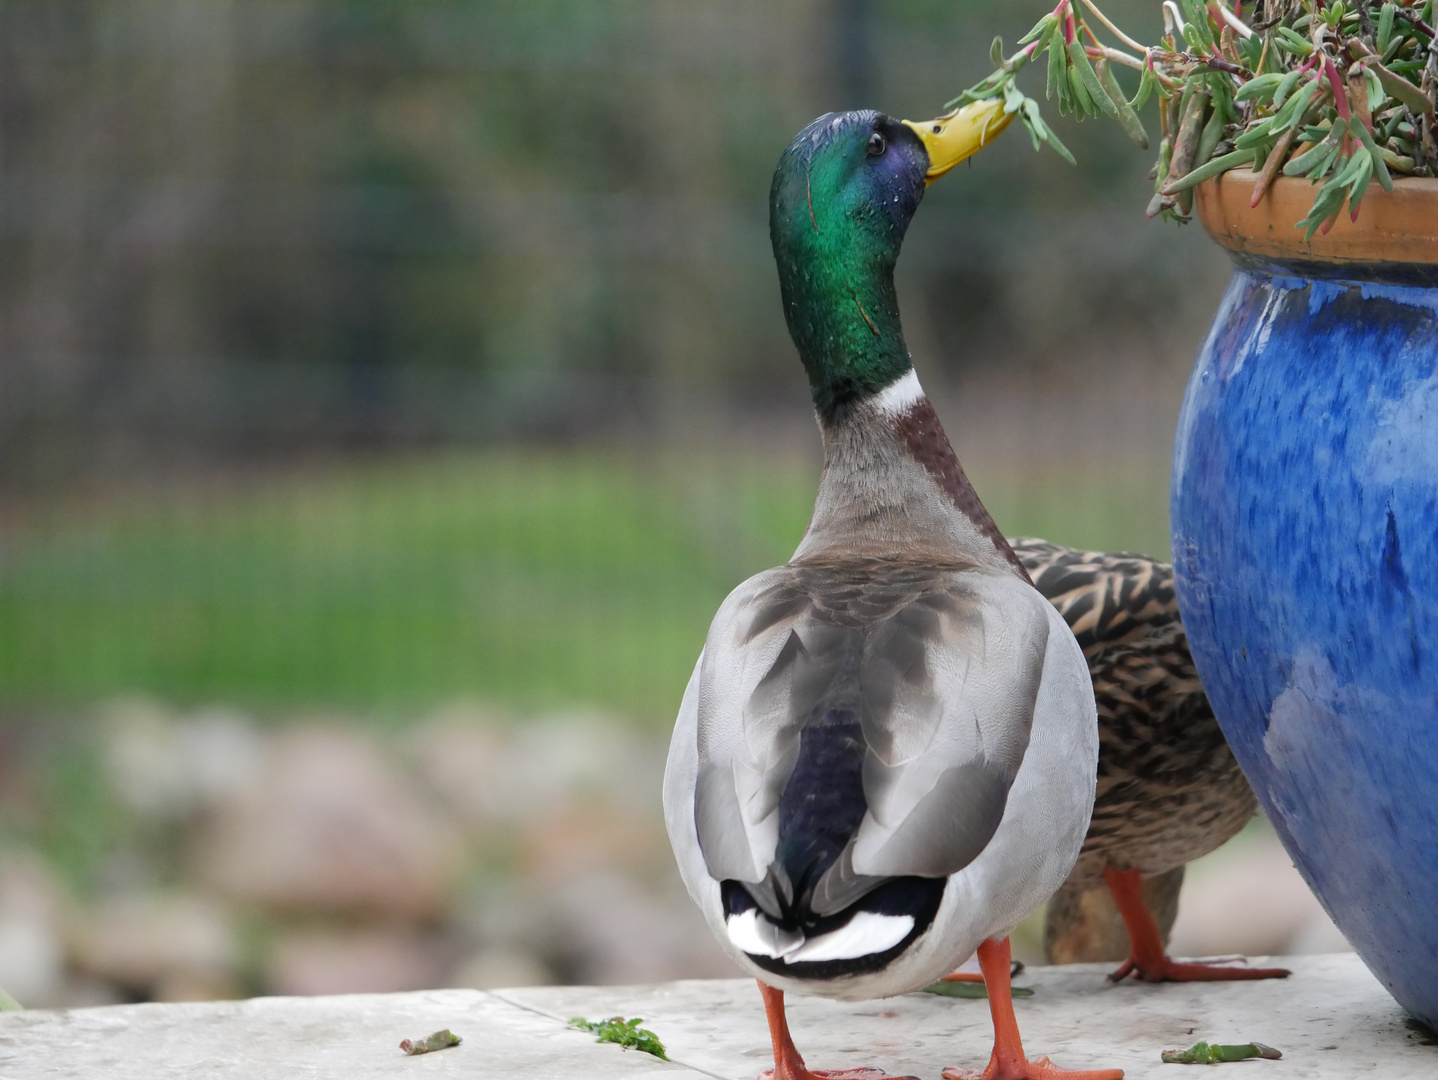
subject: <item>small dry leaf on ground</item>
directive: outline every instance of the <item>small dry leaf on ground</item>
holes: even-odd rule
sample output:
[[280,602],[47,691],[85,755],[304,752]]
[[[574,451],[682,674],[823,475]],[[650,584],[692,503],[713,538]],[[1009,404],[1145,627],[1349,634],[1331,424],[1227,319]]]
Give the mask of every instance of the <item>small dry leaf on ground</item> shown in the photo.
[[399,1044],[400,1048],[405,1054],[413,1056],[440,1050],[459,1045],[463,1039],[455,1035],[448,1029],[442,1029],[423,1039],[416,1040],[406,1039]]

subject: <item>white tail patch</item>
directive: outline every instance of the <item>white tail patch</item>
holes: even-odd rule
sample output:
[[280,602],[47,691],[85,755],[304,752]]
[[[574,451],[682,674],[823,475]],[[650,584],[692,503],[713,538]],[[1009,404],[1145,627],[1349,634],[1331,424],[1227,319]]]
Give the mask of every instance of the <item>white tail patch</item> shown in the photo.
[[873,396],[872,403],[880,412],[893,416],[902,416],[908,413],[914,404],[925,397],[915,370],[911,367],[906,373]]
[[745,953],[773,958],[780,958],[804,945],[804,936],[797,931],[787,930],[776,925],[756,909],[750,909],[740,914],[727,916],[726,929],[731,942]]
[[726,929],[731,943],[746,953],[782,960],[786,963],[817,962],[854,959],[887,951],[902,942],[913,929],[915,920],[911,915],[888,915],[860,911],[838,930],[807,939],[800,933],[777,926],[755,908],[726,918]]

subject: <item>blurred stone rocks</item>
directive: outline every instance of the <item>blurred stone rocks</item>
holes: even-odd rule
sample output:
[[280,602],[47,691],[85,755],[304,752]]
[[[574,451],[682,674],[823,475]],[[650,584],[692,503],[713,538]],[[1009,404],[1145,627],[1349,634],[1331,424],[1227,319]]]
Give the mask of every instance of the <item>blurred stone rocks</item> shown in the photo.
[[476,825],[523,825],[566,806],[593,800],[635,810],[651,820],[658,809],[667,740],[639,733],[619,719],[589,712],[502,722],[492,713],[473,706],[459,706],[442,711],[420,728],[412,740],[416,770],[463,820]]
[[573,981],[580,983],[640,983],[691,977],[736,977],[743,974],[719,947],[701,915],[681,887],[667,895],[641,887],[633,878],[614,871],[591,871],[556,886],[558,924],[566,938]]
[[260,771],[264,740],[251,722],[240,712],[213,708],[182,718],[146,698],[127,698],[105,705],[100,718],[105,767],[116,796],[125,806],[141,816],[176,820],[231,796],[252,783]]
[[499,988],[547,985],[555,981],[553,973],[530,953],[521,949],[500,945],[482,949],[462,959],[454,968],[446,982],[449,987],[486,990]]
[[109,703],[96,718],[93,750],[116,811],[115,836],[90,871],[86,902],[71,902],[41,861],[10,861],[0,879],[0,961],[26,1004],[69,1004],[92,1000],[210,998],[260,993],[315,994],[400,990],[442,985],[488,988],[566,981],[617,982],[734,973],[679,883],[663,827],[660,793],[668,733],[648,732],[593,712],[517,718],[474,704],[456,704],[399,731],[385,732],[344,717],[262,725],[233,710],[174,711],[141,697]]
[[268,991],[283,995],[316,995],[420,990],[442,984],[445,966],[442,946],[436,938],[402,927],[366,927],[354,929],[317,930],[301,929],[287,933],[273,948],[268,968]]
[[229,915],[214,901],[187,892],[111,898],[101,902],[75,927],[70,944],[71,962],[83,973],[109,982],[130,996],[159,1000],[183,1000],[234,997],[240,991],[235,977],[239,948]]
[[216,806],[194,841],[199,880],[221,897],[275,913],[332,912],[432,923],[446,913],[452,885],[465,856],[458,832],[405,778],[375,738],[351,729],[328,725],[281,732],[267,740],[258,769]]
[[[95,719],[78,776],[96,776],[108,792],[88,792],[104,810],[104,843],[89,843],[92,863],[76,867],[76,846],[67,849],[64,879],[41,858],[44,834],[16,840],[0,860],[0,984],[28,1006],[93,1004],[121,1000],[393,991],[446,985],[487,989],[548,983],[628,983],[737,974],[685,893],[664,832],[660,794],[668,734],[585,711],[519,718],[474,704],[456,704],[406,726],[382,729],[353,718],[275,718],[263,724],[230,709],[178,711],[135,697],[107,705]],[[1258,823],[1224,849],[1190,866],[1170,947],[1176,955],[1263,954],[1346,948],[1264,824]]]
[[66,978],[63,927],[70,915],[70,903],[55,877],[41,861],[29,853],[8,852],[0,867],[0,986],[26,1006],[59,1004],[62,1000]]

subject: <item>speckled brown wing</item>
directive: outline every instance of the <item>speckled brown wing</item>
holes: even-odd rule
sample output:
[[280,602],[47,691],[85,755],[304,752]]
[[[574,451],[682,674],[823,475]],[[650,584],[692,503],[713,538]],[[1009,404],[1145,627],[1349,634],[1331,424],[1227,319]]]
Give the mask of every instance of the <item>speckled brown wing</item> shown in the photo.
[[1256,801],[1223,736],[1199,681],[1177,609],[1171,566],[1139,555],[1080,551],[1036,539],[1022,538],[1010,542],[1041,592],[1055,605],[1078,639],[1088,661],[1095,688],[1100,742],[1096,804],[1080,858],[1069,879],[1069,884],[1100,884],[1105,867],[1138,868],[1145,876],[1164,872],[1210,852],[1240,830],[1256,811]]
[[1108,645],[1141,639],[1160,628],[1179,623],[1171,566],[1137,554],[1082,551],[1034,538],[1020,538],[1009,541],[1041,593],[1058,609],[1090,659]]

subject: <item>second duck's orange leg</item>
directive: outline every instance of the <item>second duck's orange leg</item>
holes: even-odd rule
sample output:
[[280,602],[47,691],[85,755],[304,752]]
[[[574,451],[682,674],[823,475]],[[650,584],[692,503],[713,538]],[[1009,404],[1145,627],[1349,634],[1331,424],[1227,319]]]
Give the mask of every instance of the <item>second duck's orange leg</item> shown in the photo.
[[1010,977],[1010,946],[1008,938],[998,941],[987,940],[978,947],[978,958],[988,993],[995,1034],[994,1047],[989,1064],[983,1072],[953,1068],[943,1069],[944,1080],[1122,1080],[1123,1071],[1119,1069],[1095,1070],[1066,1070],[1053,1065],[1046,1056],[1030,1062],[1024,1053],[1012,1003]]
[[1117,982],[1131,974],[1142,981],[1229,981],[1287,977],[1291,973],[1287,969],[1234,967],[1226,964],[1175,962],[1166,955],[1158,925],[1142,899],[1140,871],[1133,869],[1121,870],[1110,868],[1105,870],[1105,877],[1127,929],[1130,941],[1130,959],[1109,977]]
[[[941,977],[940,981],[950,982],[984,983],[982,972],[972,972],[957,970]],[[1010,978],[1014,977],[1024,970],[1024,964],[1018,960],[1011,963]]]

